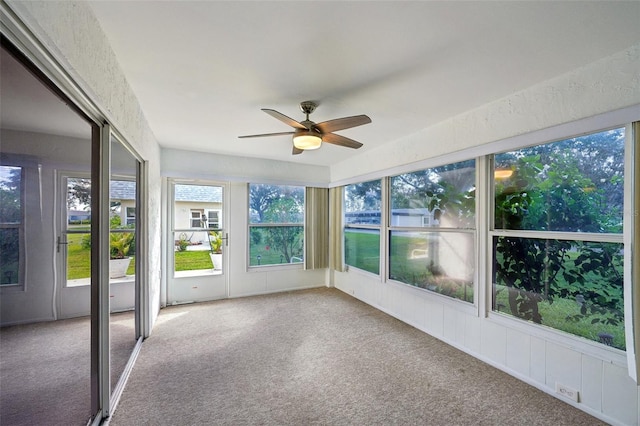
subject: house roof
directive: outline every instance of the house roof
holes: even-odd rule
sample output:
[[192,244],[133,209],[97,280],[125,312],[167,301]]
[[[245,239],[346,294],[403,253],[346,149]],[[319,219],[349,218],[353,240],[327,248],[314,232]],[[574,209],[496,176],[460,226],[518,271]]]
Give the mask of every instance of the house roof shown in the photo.
[[110,183],[110,198],[118,200],[135,200],[136,196],[136,182],[132,181],[112,180]]
[[217,186],[194,185],[175,184],[175,201],[192,202],[209,202],[222,203],[222,188]]
[[[185,202],[195,202],[222,203],[222,188],[217,186],[203,185],[195,185],[175,184],[175,200]],[[110,198],[117,200],[135,200],[136,191],[136,181],[111,180],[110,185]]]

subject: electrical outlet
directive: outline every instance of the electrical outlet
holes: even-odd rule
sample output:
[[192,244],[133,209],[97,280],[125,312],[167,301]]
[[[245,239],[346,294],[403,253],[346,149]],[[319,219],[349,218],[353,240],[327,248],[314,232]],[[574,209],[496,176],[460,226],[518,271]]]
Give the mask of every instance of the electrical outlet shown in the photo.
[[579,391],[566,386],[562,384],[556,382],[556,393],[565,397],[575,402],[579,402]]

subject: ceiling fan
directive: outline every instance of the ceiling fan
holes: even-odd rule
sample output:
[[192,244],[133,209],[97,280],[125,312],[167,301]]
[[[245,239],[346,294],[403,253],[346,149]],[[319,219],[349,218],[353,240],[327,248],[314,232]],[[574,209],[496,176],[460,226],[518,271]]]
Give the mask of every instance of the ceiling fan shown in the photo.
[[238,136],[244,138],[260,137],[284,135],[293,135],[293,149],[292,154],[296,155],[301,153],[305,150],[311,150],[319,148],[323,142],[356,149],[361,147],[363,144],[349,138],[333,133],[333,132],[371,123],[371,119],[366,115],[360,115],[340,118],[318,123],[309,120],[309,115],[316,109],[317,105],[314,101],[305,101],[300,103],[301,111],[306,114],[305,120],[298,122],[279,112],[272,109],[261,109],[266,113],[288,125],[294,128],[295,131]]

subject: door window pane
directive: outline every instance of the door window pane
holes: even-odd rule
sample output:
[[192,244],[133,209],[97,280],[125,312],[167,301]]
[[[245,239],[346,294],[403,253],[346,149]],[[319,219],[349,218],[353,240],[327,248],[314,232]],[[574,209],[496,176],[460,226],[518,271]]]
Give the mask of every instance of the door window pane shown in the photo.
[[174,184],[173,218],[174,273],[178,276],[186,276],[194,272],[198,274],[213,273],[222,269],[223,234],[221,219],[223,196],[222,186],[213,185]]

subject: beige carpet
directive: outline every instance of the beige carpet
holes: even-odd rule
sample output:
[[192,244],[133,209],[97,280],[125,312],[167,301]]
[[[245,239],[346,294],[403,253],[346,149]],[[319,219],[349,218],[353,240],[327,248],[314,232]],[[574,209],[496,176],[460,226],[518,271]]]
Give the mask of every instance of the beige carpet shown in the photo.
[[[0,426],[84,426],[91,417],[90,321],[88,317],[4,327],[0,328]],[[134,317],[132,312],[111,314],[111,379],[113,388],[123,371],[136,343]]]
[[120,403],[110,422],[112,426],[131,425],[506,425],[597,425],[600,421],[337,290],[319,289],[166,308],[161,313],[152,335],[144,344]]

